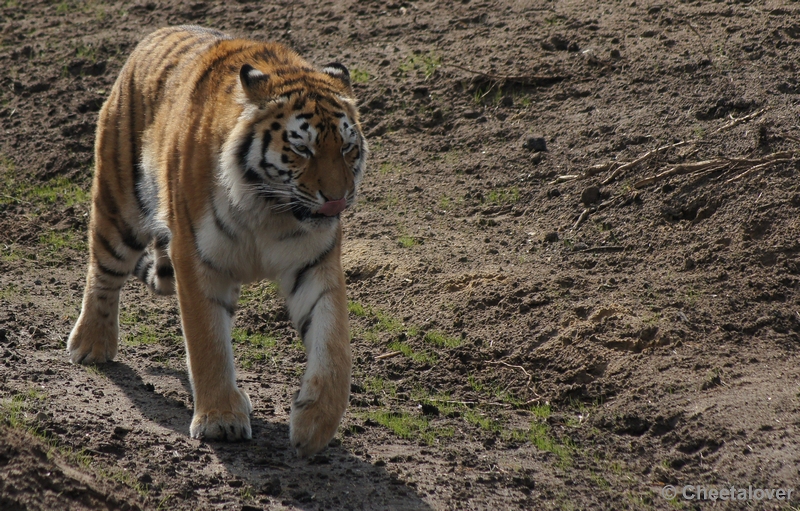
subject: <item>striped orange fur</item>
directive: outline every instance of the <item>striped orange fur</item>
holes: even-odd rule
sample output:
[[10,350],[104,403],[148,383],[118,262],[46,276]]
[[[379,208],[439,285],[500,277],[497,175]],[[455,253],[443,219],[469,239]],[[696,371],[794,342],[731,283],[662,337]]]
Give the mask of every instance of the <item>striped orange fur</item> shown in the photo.
[[117,353],[119,290],[132,273],[157,293],[178,295],[195,407],[189,433],[198,438],[237,440],[251,438],[249,396],[237,387],[230,335],[241,284],[265,278],[279,282],[292,319],[306,346],[309,364],[292,404],[290,440],[301,456],[310,455],[325,447],[336,431],[349,397],[351,358],[344,277],[340,263],[342,235],[339,213],[354,202],[364,172],[367,147],[362,135],[347,69],[337,62],[317,70],[283,45],[232,38],[216,30],[186,26],[161,29],[146,37],[131,54],[100,113],[97,129],[89,238],[89,267],[81,312],[67,343],[72,363],[102,363],[113,359]]

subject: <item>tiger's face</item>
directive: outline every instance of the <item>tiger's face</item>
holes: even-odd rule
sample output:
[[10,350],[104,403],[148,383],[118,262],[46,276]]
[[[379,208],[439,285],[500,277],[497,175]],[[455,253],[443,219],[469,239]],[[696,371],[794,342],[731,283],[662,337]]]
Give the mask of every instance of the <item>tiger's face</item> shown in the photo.
[[352,100],[347,70],[341,64],[327,66],[322,72],[304,73],[304,80],[320,80],[306,87],[297,86],[285,91],[291,80],[283,76],[281,82],[270,84],[270,76],[247,65],[243,66],[240,76],[242,85],[249,101],[258,106],[258,116],[243,147],[244,178],[263,199],[275,201],[274,211],[291,212],[298,221],[329,222],[355,202],[359,183],[363,175],[366,153],[366,143],[360,129],[357,112]]

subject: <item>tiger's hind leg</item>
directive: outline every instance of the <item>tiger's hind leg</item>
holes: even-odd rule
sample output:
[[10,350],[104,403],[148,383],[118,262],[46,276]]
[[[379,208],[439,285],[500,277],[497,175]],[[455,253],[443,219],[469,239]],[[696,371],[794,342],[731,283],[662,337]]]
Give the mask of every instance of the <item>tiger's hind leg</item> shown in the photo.
[[134,270],[151,237],[142,220],[145,206],[135,189],[142,175],[139,164],[141,141],[140,134],[144,127],[143,113],[136,103],[138,96],[132,84],[132,68],[126,64],[99,116],[95,148],[96,169],[92,187],[92,202],[89,227],[89,264],[81,312],[68,340],[67,346],[71,363],[87,364],[108,362],[116,356],[118,343],[120,289]]
[[89,231],[89,265],[83,299],[81,313],[69,337],[67,346],[71,362],[80,364],[103,363],[111,360],[116,356],[118,343],[119,323],[118,319],[120,290],[127,279],[132,273],[145,247],[144,243],[140,241],[134,229],[119,216],[111,217],[104,215],[102,202],[114,201],[114,198],[95,193],[92,209]]

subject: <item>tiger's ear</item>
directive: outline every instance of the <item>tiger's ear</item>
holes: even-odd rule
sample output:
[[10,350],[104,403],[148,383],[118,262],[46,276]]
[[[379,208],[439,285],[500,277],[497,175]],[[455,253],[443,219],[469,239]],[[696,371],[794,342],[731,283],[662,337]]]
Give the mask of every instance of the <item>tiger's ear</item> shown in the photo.
[[256,69],[249,64],[245,64],[241,67],[239,75],[241,84],[244,91],[250,100],[256,102],[263,99],[265,95],[270,76]]
[[342,82],[346,89],[346,90],[351,91],[350,74],[348,70],[343,64],[336,62],[325,65],[322,69],[322,72],[337,79]]

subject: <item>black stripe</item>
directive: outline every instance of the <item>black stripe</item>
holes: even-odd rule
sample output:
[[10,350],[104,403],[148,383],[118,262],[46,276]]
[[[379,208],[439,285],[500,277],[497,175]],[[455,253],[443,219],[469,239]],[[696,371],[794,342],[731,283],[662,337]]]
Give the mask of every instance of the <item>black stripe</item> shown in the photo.
[[113,247],[108,239],[103,236],[100,232],[95,229],[94,231],[95,237],[100,244],[106,251],[111,256],[118,261],[124,261],[125,257],[117,252]]
[[304,114],[299,114],[295,116],[298,119],[310,119],[315,115],[312,113],[302,113]]
[[129,273],[121,272],[112,269],[105,266],[98,261],[94,261],[101,272],[107,275],[115,277],[125,277],[129,275]]
[[[216,226],[222,233],[232,240],[236,240],[236,235],[234,231],[224,223],[224,221],[220,217],[217,209],[213,199],[211,199],[212,212]],[[247,172],[253,172],[248,170]]]
[[261,163],[262,168],[267,168],[269,164],[267,160],[267,152],[271,143],[272,139],[272,135],[270,134],[268,130],[265,130],[262,139],[262,149],[263,157]]
[[156,274],[159,279],[174,278],[174,269],[171,265],[169,266],[158,266],[156,269]]
[[[195,82],[193,87],[192,96],[195,96],[198,92],[201,86],[209,77],[211,73],[215,71],[219,67],[219,63],[233,55],[242,52],[243,47],[239,46],[215,57],[211,62],[206,63],[206,69]],[[215,47],[219,46],[221,40],[218,40],[205,51],[211,53]]]
[[260,184],[265,182],[260,175],[251,169],[247,168],[244,173],[244,177],[247,182],[254,184]]
[[238,153],[240,164],[244,169],[248,169],[248,156],[250,152],[255,137],[255,133],[251,130],[245,138],[242,144],[240,145]]
[[287,91],[280,93],[279,97],[287,97],[287,98],[294,94],[298,94],[303,92],[305,90],[301,88],[294,88],[296,89],[291,89]]
[[189,227],[196,253],[200,261],[209,268],[218,273],[229,275],[230,272],[221,270],[211,261],[206,258],[198,245],[196,232],[194,228],[194,223],[192,220],[188,205],[185,199],[183,199],[184,214]]
[[121,236],[123,243],[132,250],[137,251],[141,251],[146,248],[146,244],[141,243],[131,227],[125,221],[121,221],[122,226],[115,222],[114,224]]
[[150,253],[144,253],[139,259],[134,269],[133,274],[142,281],[146,282],[146,277],[149,270],[149,266],[153,264],[153,259]]
[[236,304],[231,305],[218,298],[212,298],[211,301],[221,307],[225,309],[230,316],[234,316],[236,311]]
[[98,195],[98,200],[94,201],[99,210],[101,206],[107,216],[112,217],[117,216],[119,212],[119,208],[115,200],[112,192],[107,181],[102,178],[99,182],[100,192]]
[[325,290],[319,295],[311,307],[309,311],[301,322],[300,329],[301,338],[305,339],[310,328],[312,321],[313,317],[313,313],[317,305],[321,299],[325,296],[330,293],[330,290]]
[[309,330],[311,325],[312,319],[311,315],[310,314],[306,316],[301,325],[300,332],[301,338],[305,340],[308,330]]
[[155,245],[157,249],[163,250],[168,247],[171,240],[171,236],[170,233],[166,233],[162,232],[157,235]]
[[307,273],[316,266],[321,263],[324,258],[332,251],[338,242],[338,238],[336,238],[331,246],[327,247],[319,256],[303,267],[297,272],[291,292],[291,294],[295,294],[301,285],[304,278]]
[[266,49],[264,49],[254,56],[258,59],[261,59],[267,61],[272,60],[277,58],[277,56],[272,50]]
[[127,90],[129,95],[128,99],[129,133],[131,176],[134,196],[139,210],[148,216],[150,212],[146,206],[143,199],[140,195],[138,185],[141,178],[141,170],[139,166],[138,141],[137,125],[136,120],[139,112],[136,103],[136,92],[135,73],[131,71],[128,82]]

